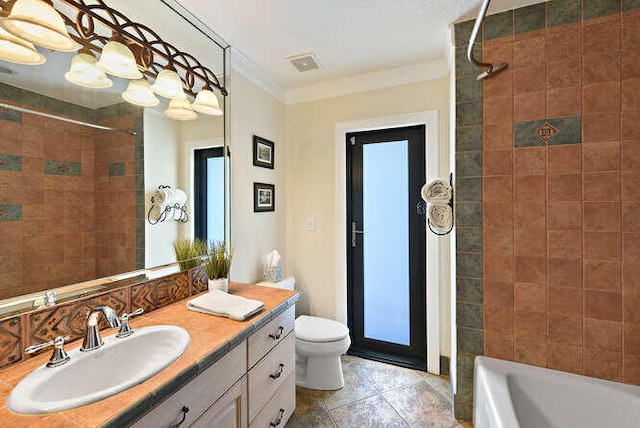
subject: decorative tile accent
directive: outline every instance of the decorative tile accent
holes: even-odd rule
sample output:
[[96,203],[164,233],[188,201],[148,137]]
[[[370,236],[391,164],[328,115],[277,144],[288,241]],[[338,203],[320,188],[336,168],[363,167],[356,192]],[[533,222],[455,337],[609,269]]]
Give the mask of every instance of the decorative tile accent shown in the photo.
[[22,206],[20,205],[0,204],[0,221],[18,221],[22,220]]
[[462,227],[458,229],[456,241],[456,250],[460,252],[482,252],[483,244],[483,238],[482,229],[478,228],[468,228]]
[[0,119],[5,120],[16,122],[22,122],[22,114],[21,112],[5,108],[0,108]]
[[440,375],[448,377],[450,374],[450,357],[445,356],[441,355],[440,358]]
[[0,153],[0,170],[15,171],[22,171],[22,156],[6,154]]
[[542,29],[546,28],[546,17],[547,13],[546,9],[547,3],[539,3],[529,6],[515,9],[514,14],[514,30],[516,34],[531,31]]
[[[474,26],[475,20],[470,20],[455,24],[454,28],[455,36],[455,46],[464,46],[468,45],[471,35]],[[482,28],[478,36],[478,41],[482,41]]]
[[45,159],[45,168],[44,170],[45,174],[61,175],[66,176],[75,176],[79,177],[81,173],[80,163],[74,162],[69,162],[47,159]]
[[186,271],[168,277],[131,287],[131,308],[137,308],[142,307],[147,312],[158,308],[179,300],[189,297],[188,275]]
[[18,362],[22,360],[22,350],[23,346],[22,341],[22,324],[21,317],[14,317],[0,322],[0,367],[2,367]]
[[467,327],[475,329],[483,329],[483,309],[480,304],[466,303],[458,302],[456,309],[456,321],[458,326]]
[[[467,58],[467,50],[462,50],[456,53],[456,76],[459,78],[470,76],[477,76],[480,69],[472,64]],[[478,44],[477,44],[474,50],[475,59],[482,60],[482,51]],[[480,39],[477,40],[480,42]]]
[[477,278],[483,278],[483,265],[482,263],[483,259],[482,254],[474,253],[457,253],[456,258],[456,273],[458,277]]
[[547,3],[548,22],[548,26],[552,27],[580,21],[581,19],[581,0],[552,0]]
[[474,101],[482,99],[482,82],[478,81],[475,76],[456,80],[456,102],[463,102]]
[[627,11],[635,9],[640,8],[640,0],[622,0],[622,9],[623,11]]
[[619,13],[621,9],[621,0],[590,0],[584,1],[583,10],[583,19],[589,19],[612,14],[615,13]]
[[529,147],[544,146],[546,143],[538,138],[537,133],[538,129],[543,126],[546,121],[542,120],[536,120],[532,121],[515,122],[514,126],[514,147]]
[[476,178],[458,178],[455,184],[456,199],[462,201],[482,201],[482,180],[481,176]]
[[[126,310],[127,293],[126,289],[117,290],[101,295],[94,296],[72,303],[59,306],[30,315],[29,319],[30,325],[30,345],[42,343],[52,340],[57,336],[70,336],[72,341],[73,340],[84,336],[86,331],[86,322],[87,312],[99,305],[107,305],[111,307],[119,314]],[[101,328],[106,328],[108,324],[100,317]]]
[[[483,352],[483,332],[479,330],[475,330],[466,328],[458,328],[458,350],[460,351],[477,355],[481,355]],[[461,374],[460,378],[465,378]],[[460,305],[458,303],[458,308]]]
[[124,176],[125,174],[125,162],[118,162],[114,163],[110,163],[108,166],[109,171],[109,175],[110,177],[117,176]]
[[540,139],[546,143],[547,143],[558,133],[558,129],[554,127],[547,122],[546,122],[536,130],[536,134]]
[[471,152],[462,152],[456,153],[456,174],[459,178],[464,177],[468,177],[473,176],[478,177],[482,175],[482,151],[473,151]]
[[582,143],[582,120],[581,116],[576,116],[574,117],[566,117],[562,118],[548,119],[548,122],[559,131],[557,136],[547,143],[550,145],[575,144]]
[[513,35],[513,18],[514,12],[511,10],[504,12],[486,16],[484,22],[484,29],[483,40],[490,40]]
[[191,289],[191,296],[208,290],[208,277],[205,270],[201,267],[197,267],[190,270],[189,274]]
[[461,127],[456,128],[456,152],[461,151],[465,151],[482,150],[482,126],[472,126],[459,128]]

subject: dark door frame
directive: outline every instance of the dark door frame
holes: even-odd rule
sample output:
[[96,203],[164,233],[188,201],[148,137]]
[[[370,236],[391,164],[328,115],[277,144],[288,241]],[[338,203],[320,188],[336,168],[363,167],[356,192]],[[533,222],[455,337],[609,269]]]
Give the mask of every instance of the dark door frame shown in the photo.
[[[361,253],[355,252],[351,245],[352,237],[352,220],[359,220],[358,228],[362,228],[361,207],[355,207],[351,203],[355,189],[361,191],[362,181],[353,177],[362,177],[361,165],[354,164],[355,149],[360,157],[363,144],[404,139],[411,140],[409,151],[410,160],[414,156],[422,159],[421,167],[410,169],[409,176],[410,187],[422,186],[426,177],[425,135],[425,124],[416,126],[398,127],[372,131],[350,132],[346,134],[346,186],[347,278],[347,317],[353,340],[349,353],[384,362],[388,362],[407,367],[423,370],[427,369],[426,292],[426,236],[424,226],[424,217],[415,214],[415,207],[420,197],[418,191],[412,191],[408,202],[409,226],[412,238],[409,242],[411,291],[410,310],[410,345],[406,346],[365,338],[363,314],[357,314],[355,308],[363,306],[363,294],[356,290],[355,283],[363,283],[362,272],[350,268],[355,263],[362,263]],[[357,138],[357,144],[352,144],[352,138]],[[362,242],[361,234],[357,239]]]
[[214,157],[224,157],[224,147],[218,147],[194,149],[194,156],[194,234],[196,238],[207,239],[207,196],[207,159]]

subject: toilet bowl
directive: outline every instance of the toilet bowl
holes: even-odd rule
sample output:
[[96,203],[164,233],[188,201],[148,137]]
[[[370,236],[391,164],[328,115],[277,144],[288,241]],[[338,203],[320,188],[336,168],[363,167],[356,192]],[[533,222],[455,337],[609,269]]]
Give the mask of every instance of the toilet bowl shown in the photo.
[[[347,351],[351,343],[348,328],[342,323],[329,319],[305,315],[301,315],[296,319],[294,332],[296,341],[296,384],[305,388],[319,390],[336,390],[344,387],[344,380],[340,356]],[[257,285],[289,289],[293,290],[295,283],[295,278],[288,278],[277,283],[262,282]]]
[[344,380],[340,356],[345,353],[351,344],[348,328],[339,322],[324,318],[302,315],[295,320],[296,351],[296,384],[302,387],[319,390],[335,390],[344,387]]

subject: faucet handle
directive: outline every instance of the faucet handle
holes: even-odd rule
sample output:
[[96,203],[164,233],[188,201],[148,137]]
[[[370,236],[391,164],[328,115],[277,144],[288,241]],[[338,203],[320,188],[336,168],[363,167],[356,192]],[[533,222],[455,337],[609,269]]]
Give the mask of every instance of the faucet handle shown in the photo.
[[125,313],[119,317],[120,321],[120,330],[115,336],[119,338],[123,338],[131,335],[134,331],[130,328],[129,323],[129,318],[135,316],[142,314],[144,312],[144,308],[138,308],[137,310],[131,313]]
[[70,358],[64,349],[64,343],[71,338],[69,337],[58,336],[53,340],[46,343],[35,345],[30,346],[25,349],[24,352],[29,354],[37,352],[48,347],[53,346],[54,348],[52,355],[49,361],[46,365],[48,367],[56,367],[64,364],[68,362]]

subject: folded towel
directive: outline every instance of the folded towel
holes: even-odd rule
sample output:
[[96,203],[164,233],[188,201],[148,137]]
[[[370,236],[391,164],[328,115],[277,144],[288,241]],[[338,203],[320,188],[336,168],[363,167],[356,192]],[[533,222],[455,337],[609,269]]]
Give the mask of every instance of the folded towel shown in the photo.
[[245,298],[229,294],[220,290],[213,290],[187,302],[187,308],[190,310],[218,316],[227,317],[241,322],[260,311],[264,308],[264,303],[259,301]]
[[426,202],[431,204],[439,202],[447,203],[451,200],[452,196],[452,189],[450,185],[445,181],[441,179],[435,179],[429,183],[424,185],[421,191],[422,197]]
[[444,232],[448,231],[452,224],[453,220],[453,213],[452,209],[449,205],[441,204],[433,204],[429,206],[428,211],[428,215],[429,221],[432,227],[438,232]]

